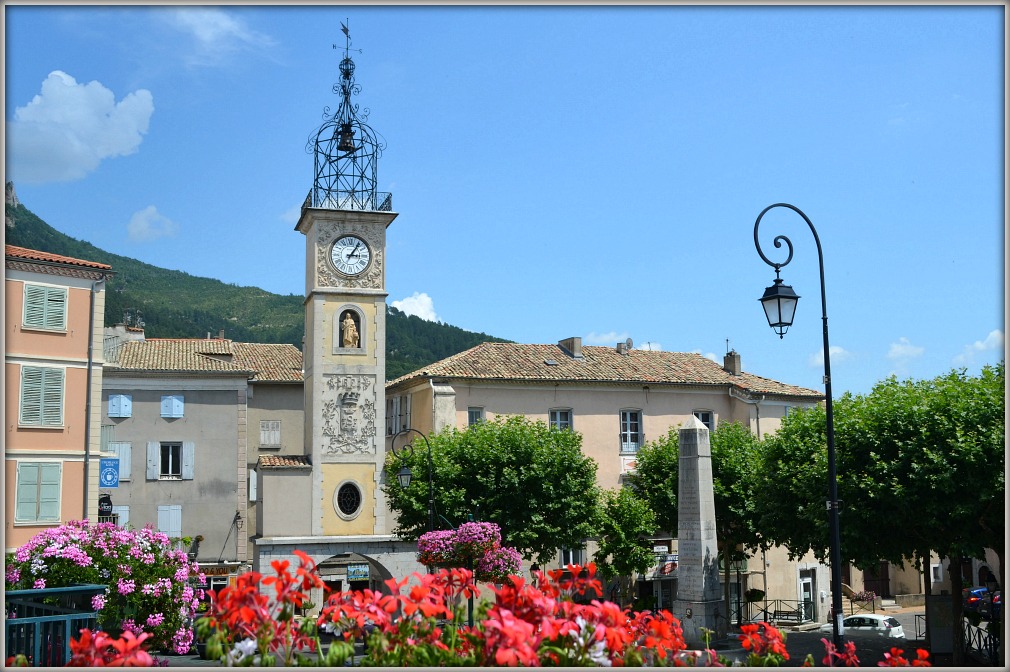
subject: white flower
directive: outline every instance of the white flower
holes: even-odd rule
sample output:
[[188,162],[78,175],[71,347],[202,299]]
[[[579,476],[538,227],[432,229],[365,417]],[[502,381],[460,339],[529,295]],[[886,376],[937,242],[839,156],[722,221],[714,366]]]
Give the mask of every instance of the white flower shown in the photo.
[[236,665],[256,651],[257,641],[251,638],[247,638],[242,641],[235,644],[234,648],[227,655],[226,665],[231,666]]

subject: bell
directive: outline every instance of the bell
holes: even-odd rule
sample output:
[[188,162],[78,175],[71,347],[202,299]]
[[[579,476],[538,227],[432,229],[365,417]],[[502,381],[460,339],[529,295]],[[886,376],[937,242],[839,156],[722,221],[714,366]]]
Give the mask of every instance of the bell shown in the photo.
[[347,153],[352,153],[357,149],[354,145],[353,131],[350,123],[345,123],[341,125],[339,134],[338,149],[340,152]]

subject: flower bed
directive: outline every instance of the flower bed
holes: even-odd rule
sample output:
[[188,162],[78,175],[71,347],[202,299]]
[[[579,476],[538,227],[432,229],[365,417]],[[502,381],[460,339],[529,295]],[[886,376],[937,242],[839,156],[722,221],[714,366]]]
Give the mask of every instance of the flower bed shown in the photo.
[[188,585],[189,576],[200,571],[198,566],[189,562],[185,552],[173,549],[168,536],[147,527],[137,530],[127,530],[110,523],[91,524],[86,520],[70,522],[62,526],[43,530],[6,558],[5,584],[7,590],[69,586],[84,583],[109,585],[106,591],[93,596],[91,605],[99,614],[99,627],[114,632],[148,633],[149,645],[155,649],[187,653],[191,647],[193,633],[190,624],[202,592]]

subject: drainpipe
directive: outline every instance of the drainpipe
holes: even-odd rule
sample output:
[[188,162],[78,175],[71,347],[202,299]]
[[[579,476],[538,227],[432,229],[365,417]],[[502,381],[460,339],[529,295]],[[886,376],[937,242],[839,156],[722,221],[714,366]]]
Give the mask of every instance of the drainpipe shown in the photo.
[[85,428],[84,461],[83,512],[82,519],[89,519],[89,486],[90,464],[90,433],[92,398],[92,374],[94,359],[94,327],[95,297],[99,287],[105,282],[106,278],[103,274],[100,279],[92,283],[89,305],[89,323],[87,381]]
[[766,395],[762,394],[759,399],[752,399],[743,395],[740,393],[734,393],[734,388],[730,387],[728,390],[728,395],[732,398],[742,401],[755,407],[755,428],[758,439],[762,438],[760,431],[760,408],[759,404],[765,400]]

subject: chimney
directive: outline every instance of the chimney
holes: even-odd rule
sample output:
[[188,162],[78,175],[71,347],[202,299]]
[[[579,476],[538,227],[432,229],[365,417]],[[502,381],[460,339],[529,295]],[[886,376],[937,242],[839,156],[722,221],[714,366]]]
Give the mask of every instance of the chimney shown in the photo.
[[568,353],[573,359],[583,359],[581,337],[571,337],[560,341],[559,341],[558,345]]
[[225,332],[223,328],[219,331],[219,335],[218,338],[222,340],[224,340],[225,336]]
[[622,355],[626,354],[627,348],[627,347],[626,343],[620,342],[621,343],[617,343],[616,347],[617,353]]
[[741,355],[734,350],[732,350],[724,355],[724,370],[732,375],[740,375],[742,371],[741,362]]

